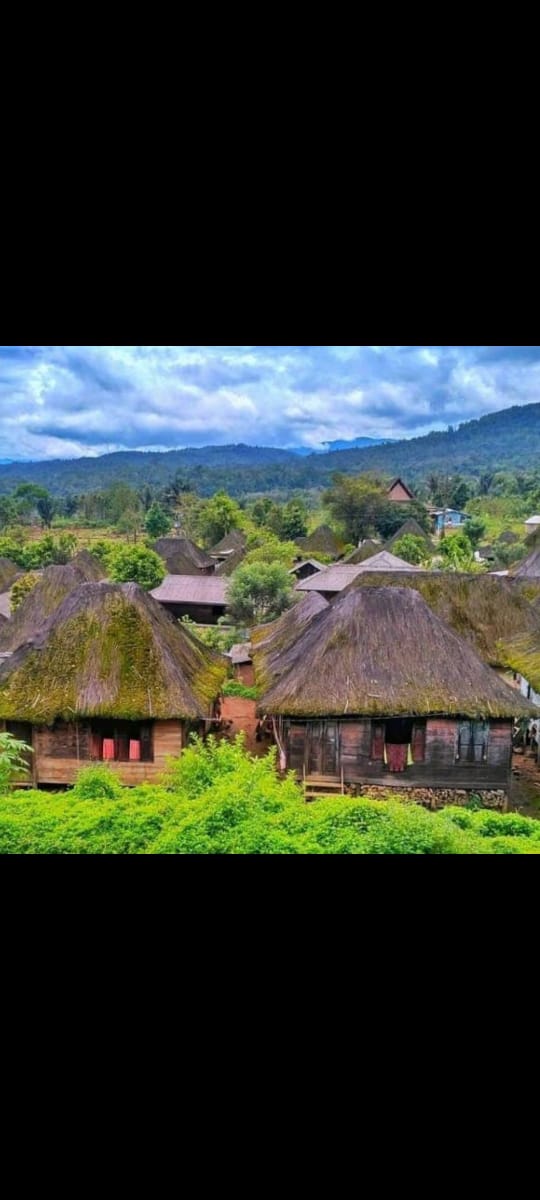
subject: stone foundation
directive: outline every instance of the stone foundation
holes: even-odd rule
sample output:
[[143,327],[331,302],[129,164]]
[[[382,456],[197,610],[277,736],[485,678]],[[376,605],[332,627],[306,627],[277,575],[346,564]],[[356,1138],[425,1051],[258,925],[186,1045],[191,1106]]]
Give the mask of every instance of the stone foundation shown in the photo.
[[387,800],[391,798],[398,798],[402,802],[420,804],[433,810],[437,810],[450,805],[455,806],[464,806],[475,796],[479,798],[483,807],[489,809],[494,809],[505,812],[508,807],[508,793],[503,790],[485,790],[479,789],[474,791],[453,789],[406,789],[402,794],[396,790],[396,796],[391,796],[388,790],[382,787],[364,786],[359,784],[350,789],[345,789],[351,794],[359,796],[381,800]]

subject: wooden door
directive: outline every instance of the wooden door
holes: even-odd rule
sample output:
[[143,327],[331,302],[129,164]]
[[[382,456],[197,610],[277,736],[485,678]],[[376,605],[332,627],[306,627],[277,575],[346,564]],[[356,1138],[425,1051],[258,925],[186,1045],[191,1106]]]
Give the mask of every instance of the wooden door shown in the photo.
[[307,773],[318,775],[336,775],[338,771],[338,721],[319,721],[310,723],[307,750]]

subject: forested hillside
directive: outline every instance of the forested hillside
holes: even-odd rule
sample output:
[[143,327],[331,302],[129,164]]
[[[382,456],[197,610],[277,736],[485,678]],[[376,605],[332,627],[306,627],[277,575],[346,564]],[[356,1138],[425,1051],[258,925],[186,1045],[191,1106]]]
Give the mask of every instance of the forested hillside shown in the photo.
[[14,463],[0,467],[0,492],[5,494],[24,481],[40,485],[56,496],[104,488],[119,481],[135,487],[165,485],[175,473],[185,475],[185,481],[204,497],[224,488],[233,496],[284,489],[302,489],[328,486],[334,472],[351,473],[369,471],[404,475],[409,483],[415,484],[443,466],[447,472],[477,477],[484,471],[535,469],[540,461],[540,407],[539,403],[504,410],[449,430],[417,438],[360,449],[346,450],[300,457],[286,450],[241,445],[178,450],[165,453],[133,452],[116,453],[96,458],[34,463]]

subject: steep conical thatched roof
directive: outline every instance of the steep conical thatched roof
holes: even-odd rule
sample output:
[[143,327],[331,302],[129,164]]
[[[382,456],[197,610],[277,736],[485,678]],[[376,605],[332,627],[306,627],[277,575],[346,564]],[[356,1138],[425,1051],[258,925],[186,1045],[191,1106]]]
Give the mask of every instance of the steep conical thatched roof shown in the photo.
[[318,614],[328,608],[328,602],[318,592],[313,592],[287,610],[274,622],[258,627],[252,631],[251,638],[252,655],[257,686],[262,689],[268,687],[274,673],[274,664],[279,657],[297,643],[307,627]]
[[231,551],[245,550],[247,543],[246,535],[241,531],[237,529],[233,529],[228,533],[214,546],[207,553],[212,556],[218,556],[223,553],[227,553]]
[[529,555],[526,559],[512,569],[510,573],[515,579],[536,579],[540,581],[540,543]]
[[505,658],[501,648],[521,632],[533,631],[538,626],[538,616],[533,603],[535,597],[528,594],[535,589],[534,581],[526,587],[515,581],[490,575],[467,575],[459,573],[431,572],[417,572],[410,574],[380,574],[363,572],[351,582],[344,594],[363,588],[396,586],[410,588],[419,592],[438,616],[471,644],[483,660],[493,666],[505,665]]
[[321,525],[309,535],[295,539],[296,544],[302,549],[306,556],[323,554],[337,558],[342,551],[343,546],[330,526],[326,525]]
[[159,539],[153,544],[152,549],[165,561],[169,574],[197,574],[214,566],[213,561],[208,554],[188,538],[174,537],[164,537]]
[[66,597],[83,583],[95,582],[104,577],[104,572],[99,560],[84,550],[67,564],[60,566],[51,566],[45,569],[36,585],[0,632],[0,650],[12,651],[37,633]]
[[381,544],[370,539],[366,539],[362,544],[352,551],[341,560],[342,563],[355,565],[363,562],[377,554],[381,551]]
[[475,718],[522,716],[530,711],[530,706],[489,668],[485,666],[466,642],[456,636],[434,613],[416,590],[397,587],[361,589],[341,597],[313,620],[297,643],[281,655],[278,678],[261,699],[260,708],[269,713],[293,716],[454,715]]
[[425,544],[427,549],[432,549],[432,544],[428,536],[417,521],[413,517],[406,520],[393,536],[385,543],[385,549],[391,551],[396,543],[403,537],[408,535],[421,538]]
[[120,585],[105,582],[84,584],[68,596],[33,641],[26,642],[0,665],[0,717],[50,724],[55,718],[108,717],[131,719],[203,718],[208,715],[229,668],[226,659],[202,644],[168,616],[155,600],[134,583]]
[[21,569],[13,562],[9,558],[0,557],[0,593],[4,593],[10,589],[17,576],[21,573]]

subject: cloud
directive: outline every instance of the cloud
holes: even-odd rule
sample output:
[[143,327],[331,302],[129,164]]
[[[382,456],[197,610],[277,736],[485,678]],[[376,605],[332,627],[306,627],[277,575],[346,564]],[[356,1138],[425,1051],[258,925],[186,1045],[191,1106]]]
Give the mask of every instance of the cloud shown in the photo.
[[73,457],[124,449],[169,449],[182,446],[242,442],[261,445],[319,445],[324,441],[361,436],[410,437],[510,406],[540,399],[540,347],[372,346],[184,346],[38,347],[0,347],[0,458],[34,458]]

